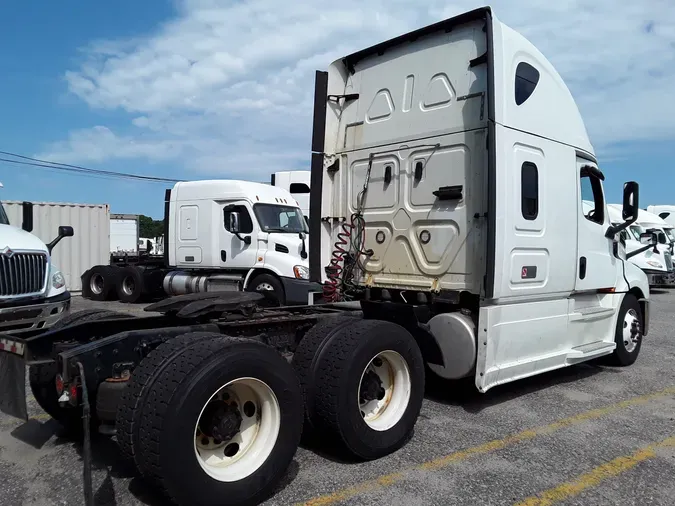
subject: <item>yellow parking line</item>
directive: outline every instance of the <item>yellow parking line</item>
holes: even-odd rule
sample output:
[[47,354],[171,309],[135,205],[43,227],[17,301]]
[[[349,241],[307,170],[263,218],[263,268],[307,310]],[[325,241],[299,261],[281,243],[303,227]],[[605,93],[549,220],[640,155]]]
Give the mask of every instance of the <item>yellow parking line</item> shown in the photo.
[[41,421],[45,421],[50,419],[52,418],[51,415],[50,415],[46,413],[40,413],[30,417],[31,420]]
[[556,503],[578,495],[584,491],[608,479],[627,471],[636,466],[641,462],[655,457],[657,447],[675,447],[675,437],[671,437],[661,442],[641,449],[631,455],[619,457],[597,467],[587,473],[583,474],[572,480],[521,501],[515,506],[550,506]]
[[531,440],[538,436],[549,434],[564,428],[602,417],[627,407],[643,404],[660,397],[675,393],[675,386],[657,392],[636,397],[578,414],[552,423],[548,425],[523,431],[507,437],[462,450],[400,471],[363,482],[354,486],[342,489],[330,494],[319,496],[302,503],[298,503],[298,506],[323,506],[340,502],[361,494],[383,488],[402,480],[407,472],[436,470],[467,459],[472,456],[484,454],[510,446],[523,441]]

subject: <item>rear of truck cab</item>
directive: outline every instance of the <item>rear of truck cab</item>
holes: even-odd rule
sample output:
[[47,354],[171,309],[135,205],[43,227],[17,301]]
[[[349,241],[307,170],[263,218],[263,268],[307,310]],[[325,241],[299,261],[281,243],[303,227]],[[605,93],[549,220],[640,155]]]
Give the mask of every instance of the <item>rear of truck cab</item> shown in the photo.
[[[607,354],[616,349],[615,330],[628,291],[646,306],[649,292],[646,275],[618,257],[615,246],[618,240],[607,215],[603,179],[586,128],[571,93],[551,63],[524,37],[498,21],[489,8],[478,9],[335,60],[326,72],[317,71],[312,148],[310,277],[327,285],[331,294],[342,295],[353,286],[373,304],[426,305],[441,298],[473,312],[478,323],[478,336],[435,335],[438,347],[462,353],[474,365],[476,384],[482,392],[495,385]],[[637,216],[637,183],[625,186],[626,225]],[[361,268],[346,270],[343,265],[354,254]],[[354,236],[365,237],[363,244],[353,245]]]

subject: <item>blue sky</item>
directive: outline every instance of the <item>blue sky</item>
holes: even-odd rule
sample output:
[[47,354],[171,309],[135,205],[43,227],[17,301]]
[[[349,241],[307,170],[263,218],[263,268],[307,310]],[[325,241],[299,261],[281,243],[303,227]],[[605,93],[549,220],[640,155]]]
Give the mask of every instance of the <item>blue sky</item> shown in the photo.
[[[0,81],[0,149],[89,167],[184,179],[235,177],[267,182],[272,171],[308,168],[313,72],[343,54],[480,5],[477,1],[387,0],[328,2],[320,0],[227,2],[211,0],[89,2],[38,0],[30,2],[3,2],[0,11],[0,56],[3,63]],[[675,203],[671,166],[675,151],[675,7],[667,1],[654,0],[638,5],[607,0],[588,2],[565,0],[553,3],[518,0],[503,2],[491,2],[499,18],[532,40],[560,71],[578,102],[607,179],[606,190],[610,201],[619,202],[623,181],[634,179],[641,184],[641,205]],[[142,213],[161,218],[163,191],[169,185],[74,176],[0,163],[1,199],[110,204],[115,213]]]

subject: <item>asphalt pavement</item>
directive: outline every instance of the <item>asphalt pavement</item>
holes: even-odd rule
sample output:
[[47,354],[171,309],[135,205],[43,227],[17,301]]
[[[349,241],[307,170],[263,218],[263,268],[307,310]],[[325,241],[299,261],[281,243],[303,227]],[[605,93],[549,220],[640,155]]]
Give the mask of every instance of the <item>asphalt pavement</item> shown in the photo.
[[[318,448],[300,448],[279,491],[265,504],[346,505],[511,505],[528,506],[588,504],[645,505],[673,505],[675,498],[675,290],[652,293],[651,326],[637,363],[625,369],[583,364],[495,388],[483,395],[474,392],[464,383],[430,383],[413,439],[397,453],[374,462],[358,463],[342,460]],[[0,505],[83,505],[81,446],[61,436],[59,425],[43,413],[29,395],[29,422],[23,422],[0,414]],[[100,505],[160,505],[166,502],[120,461],[114,441],[100,436],[93,443],[95,504]],[[142,307],[107,302],[105,307],[142,314]],[[73,310],[101,304],[75,298]]]

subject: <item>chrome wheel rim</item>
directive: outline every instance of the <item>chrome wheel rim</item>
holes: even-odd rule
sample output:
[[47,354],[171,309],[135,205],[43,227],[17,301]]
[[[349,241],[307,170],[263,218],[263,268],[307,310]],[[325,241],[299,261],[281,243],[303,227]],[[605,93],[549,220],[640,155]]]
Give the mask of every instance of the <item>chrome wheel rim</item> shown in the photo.
[[624,315],[623,330],[622,335],[624,348],[628,353],[632,353],[636,348],[641,338],[640,320],[636,310],[631,309]]
[[101,294],[103,292],[104,284],[104,279],[102,275],[97,273],[91,277],[90,284],[90,288],[91,292],[97,295]]
[[122,289],[124,293],[128,296],[130,296],[134,293],[135,289],[135,284],[134,279],[130,276],[126,276],[128,277],[125,277],[122,283]]

